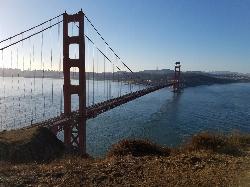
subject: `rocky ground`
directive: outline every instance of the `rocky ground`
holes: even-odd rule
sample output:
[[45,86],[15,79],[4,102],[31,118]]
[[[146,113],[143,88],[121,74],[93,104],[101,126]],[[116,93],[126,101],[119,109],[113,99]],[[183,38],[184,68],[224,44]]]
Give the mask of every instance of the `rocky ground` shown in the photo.
[[241,135],[226,136],[204,133],[193,137],[188,143],[177,149],[164,148],[149,142],[140,140],[124,140],[115,145],[110,149],[105,158],[99,159],[94,159],[90,157],[83,157],[67,155],[48,162],[34,162],[16,163],[9,161],[2,161],[0,164],[0,186],[212,186],[249,186],[250,168],[250,159],[249,146],[250,140],[249,136]]

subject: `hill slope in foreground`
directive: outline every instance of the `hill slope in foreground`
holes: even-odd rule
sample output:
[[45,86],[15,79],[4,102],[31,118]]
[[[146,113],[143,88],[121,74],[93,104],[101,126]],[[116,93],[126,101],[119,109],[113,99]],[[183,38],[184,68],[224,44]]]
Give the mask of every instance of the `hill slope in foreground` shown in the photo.
[[[0,149],[1,153],[8,150],[8,159],[1,154],[0,169],[0,186],[102,186],[249,186],[250,182],[250,154],[248,150],[250,143],[250,135],[235,134],[225,135],[210,133],[201,133],[191,138],[186,144],[181,147],[173,149],[159,146],[148,141],[140,140],[124,140],[113,146],[108,152],[105,158],[96,159],[89,157],[82,157],[64,154],[59,153],[64,149],[51,150],[57,146],[62,144],[46,130],[38,129],[27,131],[26,135],[16,137],[20,132],[16,131],[0,133]],[[22,155],[15,159],[18,153],[13,150],[19,150]],[[28,150],[23,148],[28,146]],[[26,158],[24,154],[29,154]],[[37,152],[40,156],[35,155]],[[37,148],[38,144],[41,147]],[[12,153],[15,153],[15,158]],[[46,156],[41,155],[46,154]]]

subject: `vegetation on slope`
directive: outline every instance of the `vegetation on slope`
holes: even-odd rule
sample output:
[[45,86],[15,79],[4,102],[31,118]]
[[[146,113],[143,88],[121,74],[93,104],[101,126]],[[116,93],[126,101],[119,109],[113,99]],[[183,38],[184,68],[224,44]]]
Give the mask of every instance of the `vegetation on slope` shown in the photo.
[[42,127],[32,127],[34,128],[21,129],[17,130],[7,131],[0,132],[0,161],[21,162],[32,162],[36,161],[38,162],[49,161],[53,159],[57,158],[64,153],[64,147],[63,143],[59,140],[57,138],[49,129]]
[[191,87],[205,85],[220,84],[224,84],[233,83],[242,82],[239,80],[227,79],[223,79],[214,77],[207,75],[200,74],[188,73],[183,73],[182,75],[183,83],[185,87]]
[[123,140],[113,145],[109,151],[107,155],[108,157],[112,157],[125,156],[130,155],[134,157],[151,156],[169,156],[171,152],[171,149],[164,147],[162,147],[158,145],[148,141],[142,140]]
[[101,159],[85,158],[67,155],[62,158],[57,159],[47,163],[38,163],[32,162],[24,164],[1,162],[0,173],[0,186],[15,186],[19,185],[24,186],[98,186],[228,186],[240,184],[239,177],[250,165],[250,156],[247,151],[250,143],[250,136],[246,135],[234,134],[228,136],[208,133],[201,133],[191,138],[186,144],[179,148],[172,149],[159,146],[148,141],[140,140],[124,140],[114,145],[108,152],[106,157]]

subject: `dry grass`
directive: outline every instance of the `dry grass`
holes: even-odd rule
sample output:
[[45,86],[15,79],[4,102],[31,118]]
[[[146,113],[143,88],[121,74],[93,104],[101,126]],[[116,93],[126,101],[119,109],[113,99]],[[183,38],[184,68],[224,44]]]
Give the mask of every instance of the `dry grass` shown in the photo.
[[[7,186],[80,186],[175,186],[238,186],[240,174],[245,174],[245,170],[250,168],[250,156],[247,151],[249,144],[249,135],[243,135],[235,134],[227,136],[202,133],[193,137],[187,145],[177,151],[162,147],[147,141],[138,140],[124,140],[113,146],[106,157],[102,159],[84,158],[73,156],[69,156],[46,163],[12,164],[5,162],[0,163],[0,185]],[[235,151],[232,146],[242,153],[235,155]],[[245,182],[242,186],[248,186]],[[248,176],[243,180],[247,181]]]
[[32,162],[36,161],[41,162],[48,161],[58,157],[63,154],[64,150],[64,146],[62,142],[50,131],[46,128],[40,128],[34,127],[36,128],[31,128],[26,130],[26,131],[22,129],[13,131],[0,132],[0,161],[21,162]]
[[234,184],[238,184],[238,175],[244,171],[244,166],[246,162],[250,163],[245,157],[234,157],[226,155],[213,154],[206,152],[191,152],[188,154],[171,155],[167,157],[146,156],[140,157],[127,156],[121,157],[112,157],[100,160],[90,159],[85,159],[77,157],[64,158],[59,160],[55,160],[49,164],[16,164],[2,163],[0,170],[0,185],[9,186],[15,186],[19,185],[24,186],[74,186],[229,186]]
[[214,133],[207,132],[203,132],[193,136],[183,147],[183,150],[205,150],[214,152],[222,154],[226,154],[236,156],[238,156],[244,153],[244,149],[250,146],[250,135],[237,133],[237,132],[232,133],[227,135]]
[[148,156],[169,156],[171,151],[169,148],[163,147],[146,140],[123,140],[112,146],[107,155],[108,157],[121,156],[125,156],[130,155],[135,157]]
[[29,141],[34,134],[38,132],[37,131],[38,127],[33,127],[35,128],[26,128],[17,130],[5,131],[0,132],[0,141],[8,143],[20,143],[18,142],[25,143],[27,141]]

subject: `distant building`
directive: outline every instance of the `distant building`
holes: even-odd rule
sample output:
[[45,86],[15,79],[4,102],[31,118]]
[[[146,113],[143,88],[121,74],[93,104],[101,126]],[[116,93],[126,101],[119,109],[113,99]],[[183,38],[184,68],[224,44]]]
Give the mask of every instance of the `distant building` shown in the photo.
[[208,74],[206,72],[200,71],[186,71],[186,73],[199,74]]
[[116,72],[122,74],[123,73],[127,73],[127,71],[118,71]]
[[175,71],[168,69],[162,69],[160,70],[149,70],[139,71],[139,73],[156,74],[161,75],[173,73]]

